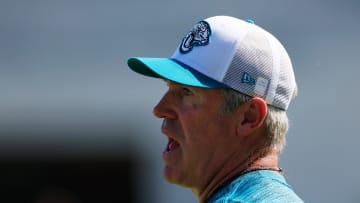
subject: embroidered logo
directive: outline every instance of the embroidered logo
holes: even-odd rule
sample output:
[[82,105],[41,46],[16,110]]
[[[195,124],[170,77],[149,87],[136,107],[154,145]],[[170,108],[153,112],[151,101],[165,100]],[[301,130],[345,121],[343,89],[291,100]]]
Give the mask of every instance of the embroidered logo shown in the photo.
[[249,85],[255,85],[256,81],[251,75],[245,72],[244,72],[241,79],[241,82]]
[[209,43],[209,39],[211,34],[211,30],[209,24],[205,21],[200,21],[200,22],[196,24],[193,28],[183,39],[180,46],[180,52],[182,53],[186,53],[190,51],[191,51],[194,46],[204,46],[208,44]]

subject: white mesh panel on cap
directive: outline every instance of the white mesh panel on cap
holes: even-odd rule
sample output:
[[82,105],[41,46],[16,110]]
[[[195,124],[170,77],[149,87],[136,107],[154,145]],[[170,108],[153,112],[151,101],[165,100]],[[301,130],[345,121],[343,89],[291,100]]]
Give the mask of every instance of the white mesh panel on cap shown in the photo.
[[276,94],[276,90],[279,80],[280,64],[280,60],[279,51],[277,47],[277,43],[275,42],[275,38],[271,35],[267,33],[264,33],[264,35],[267,39],[269,44],[271,47],[271,52],[273,61],[272,66],[272,72],[270,76],[272,82],[270,83],[269,90],[267,94],[265,99],[267,103],[272,104],[273,104],[273,101]]
[[288,56],[286,51],[278,40],[269,33],[254,25],[253,29],[249,30],[244,39],[238,42],[235,54],[226,74],[223,80],[225,84],[234,89],[250,96],[257,96],[263,98],[267,103],[286,110],[291,100],[295,85],[295,80],[290,59]]
[[[232,61],[224,78],[224,83],[236,90],[241,92],[250,96],[257,96],[261,97],[265,99],[269,87],[264,87],[263,86],[264,90],[262,95],[255,94],[256,82],[258,78],[262,78],[262,80],[267,80],[267,85],[271,83],[272,66],[273,62],[272,56],[268,53],[271,53],[271,47],[262,33],[258,31],[259,30],[255,27],[249,31],[247,35],[242,41],[238,42],[237,50]],[[255,81],[244,81],[244,77],[245,75],[254,80]],[[260,43],[263,46],[259,46]]]
[[279,58],[280,56],[280,64],[279,81],[275,93],[276,91],[275,96],[273,101],[273,105],[285,109],[287,109],[291,100],[293,96],[294,91],[296,87],[296,83],[291,61],[286,51],[282,45],[281,46],[280,42],[276,41],[278,45],[276,46],[279,53],[280,53]]

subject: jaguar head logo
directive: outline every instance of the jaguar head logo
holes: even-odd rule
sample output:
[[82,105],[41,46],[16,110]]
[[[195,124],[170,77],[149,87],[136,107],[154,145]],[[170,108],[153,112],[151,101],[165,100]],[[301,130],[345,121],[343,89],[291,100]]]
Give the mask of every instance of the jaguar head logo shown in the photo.
[[183,39],[181,43],[180,50],[181,53],[186,53],[190,51],[191,51],[194,46],[204,46],[208,44],[209,43],[209,39],[211,34],[211,30],[209,24],[205,21],[200,21],[200,22],[196,24],[193,28]]

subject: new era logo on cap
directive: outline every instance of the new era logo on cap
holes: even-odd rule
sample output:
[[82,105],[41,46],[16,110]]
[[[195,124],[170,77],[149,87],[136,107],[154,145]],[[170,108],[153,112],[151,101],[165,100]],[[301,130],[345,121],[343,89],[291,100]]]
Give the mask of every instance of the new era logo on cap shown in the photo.
[[251,75],[245,72],[244,72],[241,79],[241,82],[249,85],[255,85],[256,80],[252,77],[251,76]]

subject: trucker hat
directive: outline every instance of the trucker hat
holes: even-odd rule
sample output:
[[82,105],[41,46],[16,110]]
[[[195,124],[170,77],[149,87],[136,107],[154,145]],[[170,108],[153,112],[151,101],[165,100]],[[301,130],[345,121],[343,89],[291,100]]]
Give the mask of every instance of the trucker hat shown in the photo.
[[226,16],[214,16],[200,21],[187,33],[173,55],[169,58],[155,58],[135,57],[128,59],[128,66],[134,71],[147,76],[162,78],[185,85],[206,88],[231,88],[237,91],[252,97],[261,97],[270,105],[286,110],[293,96],[296,86],[295,78],[292,66],[291,61],[285,49],[277,39],[271,34],[262,28],[256,25],[250,20],[242,20],[234,17]]

